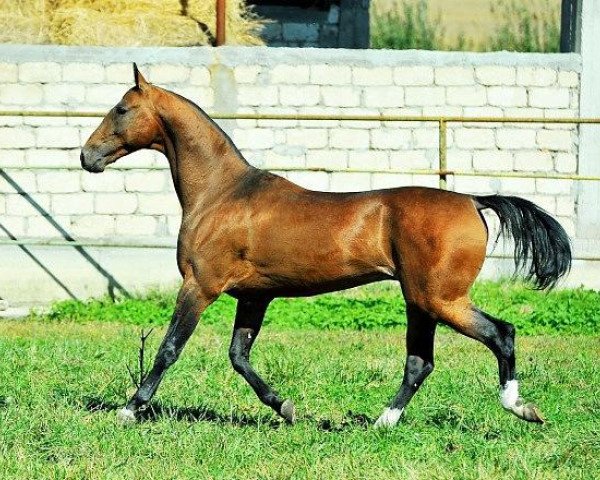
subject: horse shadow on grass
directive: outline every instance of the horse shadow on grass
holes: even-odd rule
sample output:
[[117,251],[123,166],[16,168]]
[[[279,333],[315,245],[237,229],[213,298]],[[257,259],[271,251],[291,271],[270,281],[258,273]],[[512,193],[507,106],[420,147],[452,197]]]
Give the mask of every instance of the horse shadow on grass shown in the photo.
[[359,429],[366,430],[372,423],[372,419],[365,414],[348,411],[340,422],[335,422],[329,419],[323,419],[316,420],[317,426],[318,429],[324,432],[339,433],[349,430],[355,430]]
[[[200,422],[209,422],[232,425],[240,427],[256,427],[260,426],[275,429],[281,428],[286,425],[282,419],[274,417],[270,419],[265,417],[234,413],[227,415],[222,414],[204,405],[189,407],[180,407],[162,404],[157,402],[149,405],[137,414],[138,421],[145,422],[154,422],[167,419],[191,423]],[[300,423],[308,422],[316,424],[317,428],[324,432],[338,433],[353,429],[366,429],[372,422],[368,416],[348,411],[342,420],[338,422],[323,418],[316,418],[309,416],[299,419]],[[96,397],[85,397],[81,403],[88,412],[113,412],[122,408],[121,404],[112,403]]]
[[[238,426],[266,426],[272,428],[278,428],[282,426],[282,421],[275,419],[267,419],[250,415],[233,413],[230,415],[224,415],[204,405],[189,407],[182,407],[152,402],[145,408],[137,412],[136,416],[139,422],[155,422],[168,419],[184,422],[194,423],[197,422],[212,422],[222,424],[228,424]],[[100,398],[90,397],[85,397],[83,401],[84,408],[90,412],[110,412],[119,410],[124,407],[120,404],[108,402]]]

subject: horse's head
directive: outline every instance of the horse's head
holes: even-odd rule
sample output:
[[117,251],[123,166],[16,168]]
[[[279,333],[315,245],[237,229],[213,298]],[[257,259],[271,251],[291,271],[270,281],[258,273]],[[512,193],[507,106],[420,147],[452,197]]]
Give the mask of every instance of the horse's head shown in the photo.
[[151,95],[154,87],[145,80],[134,63],[133,65],[135,84],[123,97],[116,106],[112,108],[89,138],[82,149],[80,157],[82,167],[86,170],[92,172],[102,172],[107,165],[128,154],[143,148],[161,148],[162,130],[152,104]]

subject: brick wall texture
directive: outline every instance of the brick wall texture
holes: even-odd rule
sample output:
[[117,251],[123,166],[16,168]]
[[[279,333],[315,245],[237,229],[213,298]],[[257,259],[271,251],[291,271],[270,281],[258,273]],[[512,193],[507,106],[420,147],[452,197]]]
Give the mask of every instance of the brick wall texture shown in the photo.
[[[143,57],[138,66],[150,81],[190,98],[208,112],[232,112],[334,114],[442,115],[482,117],[577,117],[579,113],[579,70],[577,62],[557,60],[557,56],[514,54],[428,54],[393,52],[375,54],[368,51],[310,50],[239,49],[229,49],[224,61],[203,51],[182,61],[165,54]],[[179,224],[179,208],[165,158],[154,152],[139,152],[123,159],[98,176],[79,170],[79,149],[101,119],[93,118],[4,117],[0,117],[0,214],[2,226],[0,236],[60,238],[63,230],[76,238],[119,240],[176,236]],[[237,120],[221,122],[251,164],[277,172],[308,188],[332,191],[350,191],[410,185],[438,186],[438,176],[407,172],[438,167],[438,128],[435,122]],[[569,233],[575,232],[576,194],[573,181],[538,178],[486,178],[486,171],[575,174],[578,167],[578,127],[569,124],[453,123],[448,125],[448,168],[482,175],[449,177],[449,188],[462,192],[518,194],[534,201],[558,217]],[[106,49],[92,55],[91,49],[77,49],[75,53],[56,55],[51,47],[29,47],[47,50],[30,55],[0,55],[0,109],[108,111],[132,84],[132,65]]]

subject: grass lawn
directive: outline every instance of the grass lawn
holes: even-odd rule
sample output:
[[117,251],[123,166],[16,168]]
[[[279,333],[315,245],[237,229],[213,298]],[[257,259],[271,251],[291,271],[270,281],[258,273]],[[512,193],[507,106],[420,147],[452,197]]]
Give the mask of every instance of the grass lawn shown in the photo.
[[[14,479],[63,478],[78,479],[293,478],[344,479],[357,478],[564,479],[591,478],[600,470],[600,361],[600,338],[596,336],[525,336],[518,338],[517,357],[524,398],[537,402],[547,419],[545,426],[524,423],[501,409],[497,397],[496,359],[483,346],[442,328],[437,336],[436,369],[413,400],[400,424],[392,431],[376,431],[370,426],[400,384],[404,355],[403,328],[365,330],[301,328],[267,325],[253,352],[254,366],[285,396],[295,400],[299,421],[294,427],[285,425],[267,408],[261,405],[245,382],[230,367],[227,355],[231,321],[223,321],[199,327],[177,364],[169,372],[144,421],[127,428],[116,425],[115,414],[132,390],[125,364],[136,364],[139,326],[112,322],[84,323],[31,320],[0,322],[0,478]],[[148,355],[153,355],[165,329],[159,326],[149,339]]]

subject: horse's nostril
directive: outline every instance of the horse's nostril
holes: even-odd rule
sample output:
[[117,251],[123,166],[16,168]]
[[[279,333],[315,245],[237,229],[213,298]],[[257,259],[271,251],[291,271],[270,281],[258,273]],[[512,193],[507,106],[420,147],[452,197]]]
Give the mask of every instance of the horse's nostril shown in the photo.
[[83,150],[82,150],[80,154],[80,161],[82,166],[84,166],[85,160],[85,156]]

